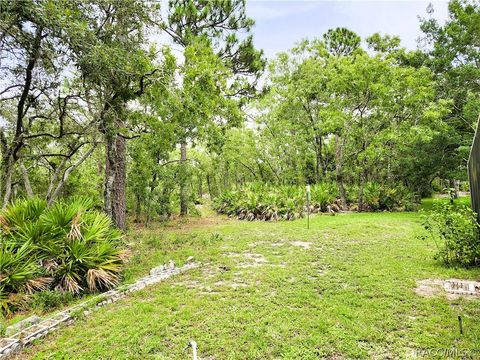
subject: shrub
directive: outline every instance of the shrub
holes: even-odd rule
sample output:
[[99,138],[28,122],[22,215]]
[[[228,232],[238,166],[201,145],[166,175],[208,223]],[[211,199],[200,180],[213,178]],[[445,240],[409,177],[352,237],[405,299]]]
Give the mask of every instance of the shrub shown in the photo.
[[382,196],[382,192],[381,188],[379,184],[375,182],[369,182],[365,185],[364,192],[364,202],[368,209],[374,210],[379,210],[380,208],[380,200]]
[[319,211],[323,212],[327,211],[328,206],[334,203],[338,195],[338,191],[336,185],[333,183],[320,183],[312,186],[311,189],[311,203],[315,211]]
[[[253,183],[240,190],[230,190],[217,197],[213,203],[214,209],[219,213],[245,220],[263,220],[267,221],[276,220],[291,220],[303,217],[306,210],[306,195],[304,186],[271,186]],[[401,185],[389,186],[369,181],[364,188],[364,200],[365,210],[375,211],[380,210],[413,210],[415,206],[414,197],[410,191]],[[336,184],[332,182],[323,182],[311,186],[310,213],[325,212],[339,212],[338,200],[339,194]],[[352,186],[348,188],[348,203],[353,204],[352,209],[356,209],[356,203],[358,199],[358,187]]]
[[[301,186],[284,186],[270,187],[263,184],[259,184],[253,183],[241,190],[234,190],[225,192],[214,200],[214,207],[217,212],[249,221],[256,220],[272,221],[281,220],[292,220],[300,218],[304,216],[306,201],[305,187]],[[336,187],[332,184],[317,184],[312,187],[311,212],[327,211],[327,207],[335,201],[336,197]]]
[[368,210],[376,211],[381,210],[393,211],[398,210],[404,211],[413,210],[415,206],[415,199],[413,193],[403,186],[398,184],[394,186],[390,186],[385,184],[380,184],[376,182],[369,182],[365,185],[364,192],[364,204]]
[[92,291],[111,288],[119,282],[124,256],[121,245],[121,233],[112,227],[110,219],[104,214],[92,209],[92,202],[85,198],[74,198],[70,201],[60,201],[51,207],[47,207],[45,201],[37,199],[21,200],[12,204],[0,213],[0,294],[2,307],[5,312],[15,309],[25,296],[39,290],[55,289],[61,291],[79,293],[88,290]]
[[43,271],[36,265],[33,247],[26,243],[20,246],[14,243],[10,243],[2,241],[0,245],[0,306],[3,313],[9,313],[19,308],[24,299],[23,294],[29,294],[36,290],[40,290],[45,289],[48,285],[49,279],[43,276]]
[[480,263],[480,227],[476,219],[476,214],[467,206],[462,204],[458,205],[444,202],[437,202],[430,213],[423,216],[423,224],[429,237],[433,239],[436,245],[438,250],[434,258],[441,259],[446,265],[457,265],[468,266]]

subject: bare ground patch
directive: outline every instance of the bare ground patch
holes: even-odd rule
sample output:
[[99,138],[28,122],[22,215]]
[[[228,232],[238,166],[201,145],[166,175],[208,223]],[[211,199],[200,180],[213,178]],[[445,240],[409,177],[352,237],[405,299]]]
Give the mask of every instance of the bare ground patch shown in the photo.
[[415,288],[415,292],[419,295],[425,297],[431,297],[440,296],[445,294],[445,292],[443,288],[443,280],[435,279],[426,279],[422,280],[417,280],[417,287]]
[[254,253],[246,251],[239,253],[227,253],[226,255],[232,258],[237,262],[237,266],[241,268],[252,267],[256,267],[264,265],[268,263],[268,261],[264,255],[258,253]]
[[293,241],[289,243],[294,246],[303,248],[303,249],[307,250],[311,248],[312,244],[311,242],[297,241]]
[[477,298],[478,300],[478,295],[471,293],[464,292],[459,292],[454,290],[452,291],[448,285],[452,282],[452,280],[430,279],[425,279],[421,280],[417,280],[417,286],[415,290],[416,293],[421,296],[430,298],[431,297],[445,296],[447,299],[452,300],[457,299],[462,297],[467,298]]

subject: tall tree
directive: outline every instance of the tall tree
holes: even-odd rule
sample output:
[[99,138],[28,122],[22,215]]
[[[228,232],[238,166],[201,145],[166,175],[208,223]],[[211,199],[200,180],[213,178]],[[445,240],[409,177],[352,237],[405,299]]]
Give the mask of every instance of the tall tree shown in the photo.
[[[69,51],[72,47],[71,39],[81,34],[83,20],[79,15],[77,2],[61,2],[16,0],[8,2],[2,2],[0,14],[0,65],[2,77],[0,83],[0,140],[2,157],[1,164],[1,188],[0,193],[2,205],[6,206],[12,196],[12,187],[16,173],[23,178],[27,195],[32,195],[33,191],[28,178],[25,162],[32,161],[44,161],[50,169],[50,185],[46,196],[50,203],[57,195],[71,172],[84,161],[84,148],[91,143],[94,148],[96,141],[89,130],[92,126],[90,119],[82,115],[83,99],[83,84],[73,82],[71,71],[74,63]],[[86,153],[92,152],[91,147]]]
[[423,42],[426,46],[424,50],[427,56],[426,65],[430,67],[436,76],[437,89],[440,97],[452,100],[453,104],[452,110],[445,118],[448,128],[438,143],[440,147],[436,152],[442,155],[442,166],[437,171],[439,176],[448,179],[465,179],[467,159],[476,124],[480,110],[480,5],[479,1],[451,0],[448,6],[448,20],[442,25],[432,17],[422,19],[421,28],[425,35]]
[[[165,27],[166,33],[170,35],[175,43],[183,48],[186,68],[192,66],[192,60],[188,53],[187,49],[195,44],[201,43],[209,46],[225,67],[231,71],[232,85],[228,91],[223,96],[232,97],[239,95],[248,96],[254,89],[254,85],[264,65],[261,52],[256,50],[253,45],[252,35],[248,35],[241,38],[237,35],[241,32],[249,33],[254,22],[247,17],[245,11],[245,0],[169,0],[169,15]],[[183,216],[187,211],[187,194],[185,177],[187,154],[187,143],[189,134],[188,127],[194,127],[186,124],[195,124],[196,120],[185,118],[181,120],[185,124],[184,130],[179,133],[179,140],[182,166],[181,170],[184,174],[180,174],[180,211]],[[191,86],[192,91],[198,90],[195,86]],[[213,120],[211,117],[204,120]]]
[[[402,170],[406,163],[414,164],[414,153],[406,150],[423,146],[432,147],[432,139],[444,130],[444,124],[438,117],[446,113],[447,102],[441,101],[434,105],[434,84],[430,70],[425,67],[407,65],[394,56],[386,56],[384,52],[371,55],[359,47],[359,38],[354,34],[344,29],[328,31],[323,41],[304,42],[289,54],[280,54],[270,67],[269,85],[271,90],[263,103],[259,119],[263,133],[268,135],[280,159],[275,163],[284,164],[285,159],[294,158],[287,167],[294,170],[300,159],[310,159],[313,151],[316,159],[317,168],[304,167],[305,173],[303,182],[318,177],[319,152],[314,137],[319,136],[323,143],[322,152],[324,174],[321,179],[335,178],[342,206],[347,207],[347,185],[355,184],[359,192],[354,196],[358,201],[358,210],[364,210],[364,191],[369,180],[389,183],[400,182],[413,188],[422,182]],[[428,176],[423,178],[423,183],[428,182]],[[409,54],[399,52],[407,58]],[[345,34],[344,45],[341,39]],[[296,173],[291,170],[285,174]]]
[[132,102],[142,96],[146,88],[158,74],[154,64],[155,53],[145,49],[146,43],[145,33],[147,26],[153,25],[158,9],[157,5],[137,0],[124,0],[124,1],[100,3],[93,1],[85,3],[83,9],[85,20],[90,30],[84,37],[77,40],[74,49],[77,59],[77,65],[81,72],[83,80],[88,84],[90,99],[94,99],[92,108],[93,114],[99,121],[99,129],[103,136],[105,144],[105,183],[104,192],[105,210],[119,228],[126,229],[126,139],[132,136],[128,120],[131,113]]

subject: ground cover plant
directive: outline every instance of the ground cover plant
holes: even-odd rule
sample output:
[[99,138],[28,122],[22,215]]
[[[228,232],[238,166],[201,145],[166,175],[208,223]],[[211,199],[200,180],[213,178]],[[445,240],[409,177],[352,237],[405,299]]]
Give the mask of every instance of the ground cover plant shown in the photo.
[[[0,288],[2,313],[8,315],[12,311],[27,307],[30,300],[32,305],[39,304],[48,308],[52,306],[55,297],[60,303],[69,296],[61,296],[62,291],[77,294],[87,291],[96,291],[110,288],[119,283],[124,256],[121,233],[111,225],[111,221],[105,214],[93,209],[93,202],[86,198],[74,198],[68,201],[60,201],[48,208],[46,201],[36,198],[28,200],[19,200],[0,212]],[[55,290],[60,293],[56,296],[48,291]],[[38,292],[46,292],[42,295],[34,294]]]
[[[133,257],[126,270],[127,281],[147,274],[150,268],[172,259],[181,265],[190,255],[204,264],[201,268],[145,290],[104,308],[74,325],[65,328],[17,357],[23,359],[61,358],[89,359],[111,357],[120,359],[135,358],[185,359],[192,355],[184,348],[190,339],[197,341],[201,358],[282,358],[287,359],[350,358],[402,358],[422,353],[427,358],[441,358],[448,351],[455,351],[468,359],[480,356],[479,301],[462,298],[450,300],[443,295],[420,296],[415,291],[417,280],[456,278],[479,279],[480,269],[457,269],[445,267],[433,257],[437,250],[434,244],[418,238],[423,232],[420,215],[416,213],[381,213],[343,214],[335,216],[317,215],[311,218],[311,228],[307,231],[305,219],[286,222],[245,222],[217,217],[199,218],[146,229],[133,229],[127,237],[135,244]],[[463,318],[464,334],[460,336],[457,315]]]
[[[214,200],[214,207],[218,213],[234,217],[243,220],[263,220],[267,221],[288,220],[293,220],[303,217],[308,211],[305,186],[281,186],[253,183],[240,189],[225,191]],[[415,209],[416,202],[412,192],[401,186],[389,186],[369,181],[365,186],[362,203],[362,211],[402,211]],[[349,196],[347,206],[342,206],[335,183],[323,182],[311,186],[311,197],[309,201],[309,207],[310,213],[328,212],[333,213],[350,210],[358,210],[357,188],[347,188]]]

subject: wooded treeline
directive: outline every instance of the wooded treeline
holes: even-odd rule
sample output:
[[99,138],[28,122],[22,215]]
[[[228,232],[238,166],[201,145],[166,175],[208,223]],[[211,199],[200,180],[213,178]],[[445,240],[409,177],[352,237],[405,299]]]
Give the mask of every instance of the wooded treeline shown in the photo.
[[0,28],[0,93],[1,199],[3,207],[18,197],[39,196],[52,203],[59,198],[79,193],[92,197],[123,230],[126,226],[126,211],[135,219],[148,221],[159,216],[167,217],[177,209],[184,215],[205,195],[212,197],[255,181],[275,185],[303,185],[307,183],[335,182],[342,205],[347,207],[348,189],[356,193],[357,208],[362,211],[364,187],[371,182],[401,187],[420,196],[430,193],[439,179],[452,182],[466,179],[466,161],[480,107],[480,3],[454,0],[449,4],[449,20],[440,25],[428,13],[419,24],[424,34],[420,50],[406,51],[397,36],[374,34],[365,40],[344,27],[330,30],[320,38],[301,41],[291,51],[280,54],[267,64],[260,50],[254,48],[251,30],[254,22],[245,15],[245,0],[171,0],[162,11],[158,3],[135,0],[109,1],[50,1],[16,0],[1,3]]

